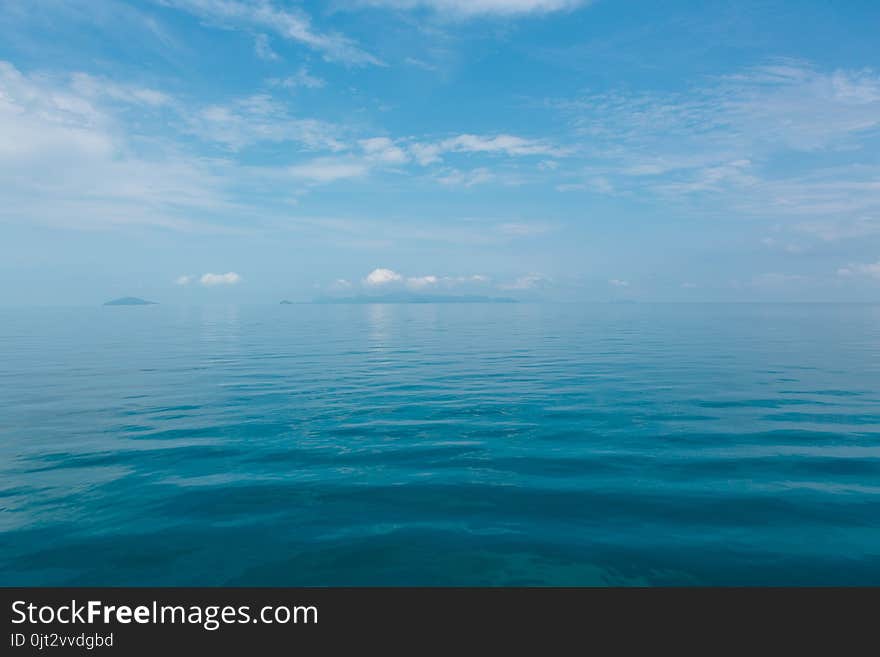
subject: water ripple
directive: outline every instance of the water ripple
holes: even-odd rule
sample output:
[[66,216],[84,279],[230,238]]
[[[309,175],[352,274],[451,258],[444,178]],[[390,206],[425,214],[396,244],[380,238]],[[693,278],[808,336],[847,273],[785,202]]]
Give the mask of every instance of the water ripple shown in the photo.
[[519,304],[507,306],[397,306],[42,309],[1,311],[0,337],[4,366],[0,374],[0,584],[19,584],[880,584],[880,357],[880,309],[875,306],[564,306]]

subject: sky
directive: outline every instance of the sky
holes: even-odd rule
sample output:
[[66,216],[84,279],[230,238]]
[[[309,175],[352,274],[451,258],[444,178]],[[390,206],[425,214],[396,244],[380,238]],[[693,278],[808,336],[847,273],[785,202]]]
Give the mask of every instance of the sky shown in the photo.
[[880,4],[873,0],[652,1],[619,0],[40,0],[0,0],[0,305],[96,304],[128,294],[166,303],[258,303],[391,293],[474,294],[554,301],[880,301]]

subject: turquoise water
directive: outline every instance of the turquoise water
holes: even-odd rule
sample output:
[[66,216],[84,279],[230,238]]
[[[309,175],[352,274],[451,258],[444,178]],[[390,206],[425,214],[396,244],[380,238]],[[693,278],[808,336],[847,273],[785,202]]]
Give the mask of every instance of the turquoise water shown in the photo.
[[0,584],[199,585],[487,584],[491,585],[798,584],[880,584],[880,305],[453,305],[422,305],[0,309]]

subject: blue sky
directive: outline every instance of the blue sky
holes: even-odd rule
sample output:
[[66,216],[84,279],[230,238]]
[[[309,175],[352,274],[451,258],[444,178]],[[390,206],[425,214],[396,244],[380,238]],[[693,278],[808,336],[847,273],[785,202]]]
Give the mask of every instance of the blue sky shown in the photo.
[[760,301],[880,301],[880,3],[865,1],[659,2],[612,0],[364,0],[317,2],[234,0],[41,0],[3,0],[0,27],[0,304],[95,304],[116,296],[137,295],[167,303],[264,302],[329,295],[376,294],[409,289],[425,293],[484,294],[555,300]]

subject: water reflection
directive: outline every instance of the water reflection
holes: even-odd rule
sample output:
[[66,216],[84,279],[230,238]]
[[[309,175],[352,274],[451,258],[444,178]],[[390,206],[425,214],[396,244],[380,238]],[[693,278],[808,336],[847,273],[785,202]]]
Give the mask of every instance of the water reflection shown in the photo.
[[395,308],[388,304],[370,304],[365,307],[369,329],[370,348],[383,350],[390,347]]

